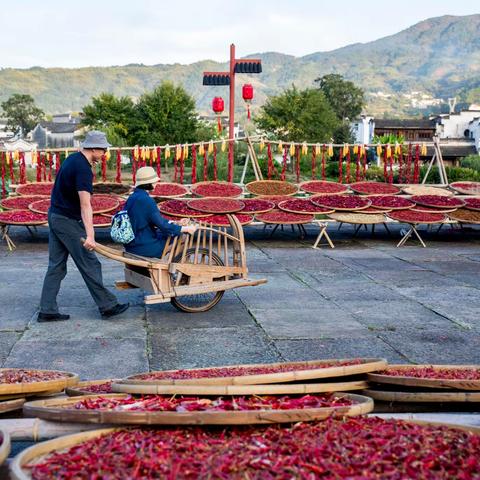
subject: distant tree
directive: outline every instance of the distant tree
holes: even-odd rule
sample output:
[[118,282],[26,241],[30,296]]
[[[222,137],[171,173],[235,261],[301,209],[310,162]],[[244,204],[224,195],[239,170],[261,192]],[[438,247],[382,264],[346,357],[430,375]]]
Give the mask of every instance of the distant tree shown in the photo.
[[44,113],[41,109],[36,106],[33,97],[27,94],[14,94],[1,104],[3,114],[7,120],[5,130],[9,130],[13,131],[15,135],[19,134],[23,137],[35,127],[38,122],[42,120]]
[[259,128],[267,133],[272,134],[277,138],[286,141],[329,142],[340,123],[336,117],[335,113],[322,92],[317,89],[298,90],[294,85],[279,95],[270,97],[260,110],[260,114],[256,116],[255,121]]
[[328,74],[316,79],[314,83],[318,83],[320,89],[324,94],[340,121],[352,120],[360,114],[365,102],[364,92],[361,88],[356,86],[353,82],[345,80],[340,74]]
[[83,107],[83,115],[82,124],[89,127],[105,131],[110,142],[117,146],[124,144],[130,133],[132,120],[135,114],[135,106],[133,101],[129,96],[117,97],[109,93],[103,93],[96,97],[92,97],[92,103]]
[[172,82],[164,81],[152,91],[141,96],[135,107],[135,114],[129,137],[131,143],[163,145],[167,143],[171,144],[189,142],[197,140],[197,131],[201,127],[198,120],[194,100],[182,86],[175,86]]

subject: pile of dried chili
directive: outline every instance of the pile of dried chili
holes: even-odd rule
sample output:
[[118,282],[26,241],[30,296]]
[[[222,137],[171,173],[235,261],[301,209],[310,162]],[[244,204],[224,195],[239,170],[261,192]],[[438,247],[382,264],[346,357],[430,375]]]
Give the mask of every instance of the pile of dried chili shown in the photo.
[[30,383],[54,380],[67,378],[69,376],[63,372],[34,370],[24,369],[6,369],[1,371],[0,372],[0,384],[11,384]]
[[29,205],[33,202],[40,200],[49,199],[49,197],[40,195],[21,195],[23,196],[9,197],[0,201],[0,206],[5,209],[11,210],[15,210],[19,209],[21,210],[28,209]]
[[150,192],[152,196],[170,197],[174,197],[183,196],[188,194],[188,189],[181,185],[173,183],[156,183],[154,190]]
[[47,223],[48,219],[46,214],[42,214],[33,212],[29,210],[11,210],[7,211],[0,212],[0,224],[22,224],[26,225],[43,223]]
[[111,386],[113,382],[109,381],[104,383],[88,385],[83,387],[79,387],[78,389],[84,392],[92,393],[105,394],[114,393],[111,387]]
[[256,215],[256,219],[264,223],[275,224],[300,224],[311,223],[314,219],[314,215],[310,214],[305,214],[274,210],[260,215]]
[[29,183],[31,184],[26,184],[18,186],[15,192],[20,195],[41,195],[50,196],[53,188],[53,183]]
[[86,410],[129,411],[144,412],[182,412],[205,411],[240,411],[263,410],[286,410],[320,408],[351,406],[354,402],[348,398],[330,393],[324,394],[312,394],[301,396],[280,396],[266,395],[260,396],[256,395],[248,396],[207,398],[194,396],[180,396],[147,395],[138,398],[130,395],[121,398],[97,397],[83,399],[74,404],[69,404],[65,409]]
[[468,209],[476,210],[480,210],[480,198],[478,197],[475,197],[471,198],[465,198],[464,203],[465,201],[465,207]]
[[246,187],[249,192],[261,196],[273,196],[288,195],[293,194],[297,192],[297,187],[290,183],[285,181],[269,180],[263,180],[259,181],[250,182]]
[[445,207],[448,208],[457,208],[461,207],[465,205],[464,201],[460,199],[443,195],[413,195],[411,198],[412,201],[420,205],[439,208]]
[[312,197],[311,200],[314,204],[338,210],[358,210],[369,207],[371,204],[370,200],[364,197],[361,197],[349,194],[339,194],[337,195],[321,195]]
[[357,193],[368,195],[394,195],[400,193],[400,189],[392,184],[379,182],[358,182],[350,184],[350,189]]
[[292,198],[294,199],[285,200],[279,203],[278,206],[281,210],[288,212],[298,213],[319,214],[323,214],[332,213],[332,209],[317,205],[313,203],[307,198]]
[[480,182],[455,182],[450,184],[450,187],[454,188],[454,189],[463,193],[470,194],[480,194]]
[[352,359],[352,360],[325,362],[306,364],[298,364],[294,365],[288,364],[277,364],[257,366],[240,366],[194,369],[182,369],[171,371],[162,371],[146,373],[132,376],[127,378],[137,380],[152,380],[175,379],[212,378],[252,375],[257,375],[309,370],[336,367],[359,365],[363,363],[361,359]]
[[159,204],[158,207],[161,212],[164,213],[175,216],[186,217],[193,217],[191,218],[200,217],[208,217],[208,215],[200,212],[189,207],[186,200],[169,200]]
[[239,186],[232,183],[224,182],[219,182],[211,181],[213,182],[201,183],[192,186],[192,193],[199,196],[204,197],[237,197],[243,193],[243,189]]
[[242,199],[244,206],[241,212],[244,213],[264,213],[269,211],[276,207],[274,201],[255,198],[251,198],[249,199]]
[[370,197],[372,207],[383,209],[407,209],[411,208],[415,206],[414,202],[408,199],[394,195],[379,195]]
[[457,210],[453,213],[448,216],[453,220],[456,220],[460,222],[469,223],[469,222],[476,223],[480,222],[480,212],[478,211],[469,210],[464,208]]
[[317,194],[328,194],[343,193],[347,191],[348,189],[347,185],[344,185],[334,182],[318,180],[302,183],[300,186],[302,190],[308,193]]
[[65,451],[55,452],[24,468],[30,469],[33,480],[61,479],[152,479],[157,478],[180,479],[248,479],[255,480],[326,479],[422,479],[426,480],[471,479],[480,478],[480,435],[449,427],[420,425],[394,419],[385,420],[377,417],[356,417],[343,420],[330,419],[320,422],[298,423],[292,426],[271,425],[266,427],[200,428],[175,428],[118,430],[74,446]]
[[200,212],[209,213],[220,213],[218,214],[226,213],[230,213],[237,212],[243,209],[244,205],[242,201],[234,199],[228,198],[201,198],[189,200],[187,203],[188,207]]
[[417,367],[396,369],[393,367],[383,371],[375,372],[378,374],[392,376],[412,377],[419,378],[439,379],[460,380],[480,380],[480,368],[435,368],[431,367]]
[[447,217],[442,213],[431,213],[423,212],[408,210],[401,210],[397,211],[388,213],[389,217],[400,222],[415,224],[420,223],[439,223],[444,221]]

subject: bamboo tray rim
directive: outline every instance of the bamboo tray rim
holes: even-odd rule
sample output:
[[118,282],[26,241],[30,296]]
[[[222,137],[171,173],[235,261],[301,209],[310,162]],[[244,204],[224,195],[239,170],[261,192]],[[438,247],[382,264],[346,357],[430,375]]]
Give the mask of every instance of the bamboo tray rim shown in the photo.
[[114,398],[121,398],[128,397],[128,394],[90,395],[62,399],[40,400],[25,403],[23,411],[25,415],[51,420],[70,422],[114,424],[171,425],[236,425],[253,424],[292,423],[300,421],[309,421],[322,419],[339,414],[343,416],[355,416],[370,413],[373,409],[373,400],[369,397],[356,394],[336,392],[331,392],[332,394],[342,398],[347,398],[353,401],[353,405],[297,409],[288,409],[269,410],[265,409],[233,411],[210,411],[168,412],[158,411],[152,412],[134,411],[88,410],[77,410],[65,408],[66,406],[77,403],[85,399],[92,399],[101,397]]
[[23,195],[27,196],[29,195],[33,195],[32,193],[22,194],[21,190],[23,186],[24,187],[32,185],[41,185],[43,186],[48,185],[52,186],[52,190],[53,188],[54,182],[26,182],[28,183],[18,185],[15,190],[15,193],[21,196]]
[[[480,194],[480,182],[472,181],[460,181],[458,182],[453,182],[449,184],[449,188],[453,189],[456,192],[466,195],[473,195]],[[472,190],[466,189],[464,189],[460,187],[456,187],[455,184],[461,184],[468,184],[475,185],[477,190],[476,192],[472,192]]]
[[[447,209],[454,208],[460,208],[465,207],[466,203],[462,200],[458,198],[453,197],[454,201],[455,200],[459,201],[461,203],[458,205],[442,205],[444,206],[437,205],[433,205],[427,201],[421,201],[423,200],[418,201],[417,199],[411,201],[415,202],[418,206],[422,206],[426,207],[442,209],[443,208]],[[419,196],[420,195],[412,195],[412,199]],[[448,198],[452,198],[452,197],[445,197]],[[442,197],[441,194],[440,197]]]
[[[26,449],[15,456],[10,466],[12,476],[14,480],[31,480],[30,470],[23,469],[23,466],[52,453],[56,451],[66,450],[81,443],[118,431],[126,429],[118,426],[117,428],[105,428],[67,435],[41,442]],[[480,427],[473,426],[412,419],[399,419],[398,421],[426,426],[441,427],[447,427],[480,435]]]
[[[480,391],[480,380],[445,379],[437,379],[417,377],[401,376],[392,376],[375,373],[367,373],[368,380],[373,382],[400,385],[433,387],[438,388],[456,388],[461,390]],[[423,364],[421,365],[390,365],[386,368],[399,369],[422,368],[445,369],[467,369],[476,370],[480,369],[480,365],[453,365]]]
[[[348,185],[330,181],[324,180],[307,180],[309,181],[304,181],[298,184],[299,189],[307,193],[320,194],[332,194],[332,195],[344,193],[348,191]],[[336,192],[320,192],[309,189],[304,187],[308,184],[313,184],[311,183],[319,185],[322,184],[335,185],[343,188]]]
[[67,387],[65,390],[66,395],[71,396],[87,395],[91,394],[98,395],[97,393],[93,392],[84,391],[80,388],[85,387],[92,385],[97,385],[109,382],[113,382],[121,379],[114,379],[110,378],[108,379],[98,379],[82,381],[78,382],[74,387]]
[[[401,223],[414,224],[412,225],[424,224],[428,225],[429,224],[436,224],[445,222],[445,220],[447,220],[446,214],[442,213],[437,213],[443,215],[443,218],[435,221],[426,221],[424,220],[420,221],[416,221],[404,219],[399,219],[389,214],[387,214],[388,217],[397,222]],[[435,214],[437,212],[427,212],[429,213],[433,213]]]
[[[228,197],[200,197],[202,198],[191,199],[186,202],[188,207],[198,211],[213,215],[220,214],[232,214],[240,212],[245,206],[245,205],[241,200]],[[231,209],[219,211],[211,212],[212,211],[206,212],[204,210],[200,210],[191,204],[195,205],[195,203],[203,200],[209,200],[207,199],[228,200],[238,202],[237,206],[238,208]]]
[[0,368],[0,372],[7,370],[27,370],[45,372],[53,372],[65,374],[65,377],[56,379],[35,382],[15,383],[10,384],[4,383],[0,383],[0,395],[9,395],[17,393],[45,392],[52,391],[57,389],[62,390],[69,386],[75,385],[79,379],[78,375],[70,372],[55,370],[9,368]]
[[[298,191],[298,186],[288,181],[280,180],[257,180],[249,182],[245,185],[245,189],[250,193],[256,195],[265,197],[272,196],[290,196],[295,195]],[[262,193],[258,193],[254,192],[248,188],[255,184],[256,185],[271,185],[276,184],[287,185],[294,190],[290,193],[284,193],[270,194],[272,195]]]
[[[398,187],[394,185],[392,186],[397,189],[396,190],[395,192],[387,192],[375,193],[363,191],[361,189],[357,189],[355,184],[350,184],[349,186],[352,191],[358,194],[364,195],[367,196],[374,196],[393,195],[397,195],[401,193],[401,189]],[[381,184],[381,185],[385,185],[384,183],[380,182],[365,182],[367,183],[376,185]],[[358,182],[361,183],[365,183],[363,182]],[[385,184],[388,185],[392,185],[390,184]]]
[[429,391],[415,392],[398,391],[380,390],[368,388],[362,391],[362,394],[379,401],[417,403],[442,403],[440,402],[475,403],[480,402],[480,392],[471,391],[463,392],[427,392]]
[[0,444],[0,466],[4,463],[10,453],[11,447],[10,435],[9,434],[7,430],[0,427],[0,434],[2,438],[2,442]]
[[[387,368],[387,360],[378,358],[358,358],[362,363],[345,366],[335,366],[302,370],[292,370],[285,372],[281,372],[251,375],[223,377],[216,377],[192,379],[171,379],[141,380],[134,378],[147,373],[158,373],[156,372],[145,372],[129,376],[117,383],[140,384],[149,385],[153,384],[166,385],[247,385],[267,383],[280,383],[299,380],[336,377],[381,370]],[[208,368],[213,370],[225,368],[254,367],[271,367],[287,365],[296,366],[307,366],[328,363],[347,361],[352,359],[328,359],[326,360],[316,360],[289,362],[281,362],[262,364],[245,364],[189,369],[184,369],[190,371],[196,371]],[[162,373],[174,373],[179,369],[162,371]]]
[[0,400],[0,414],[1,414],[21,409],[26,401],[27,401],[26,398],[15,398],[17,399],[4,400]]
[[118,393],[141,394],[176,395],[213,395],[217,396],[232,395],[275,395],[321,393],[340,392],[356,390],[360,390],[368,388],[368,383],[362,379],[357,381],[343,382],[321,383],[283,384],[264,384],[242,385],[161,385],[156,384],[151,385],[120,383],[112,383],[112,390]]
[[[439,208],[434,210],[433,207],[429,209],[426,208],[426,206],[418,205],[411,209],[410,210],[423,213],[440,213],[447,214],[452,213],[458,209],[456,208],[458,207],[447,208]],[[458,208],[462,208],[463,207],[459,207]]]

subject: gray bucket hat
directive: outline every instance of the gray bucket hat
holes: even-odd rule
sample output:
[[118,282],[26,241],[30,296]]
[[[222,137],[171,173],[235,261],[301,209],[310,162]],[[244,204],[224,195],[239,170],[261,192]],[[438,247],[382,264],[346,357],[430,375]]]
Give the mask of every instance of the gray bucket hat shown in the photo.
[[93,130],[87,132],[85,139],[81,144],[81,147],[86,149],[91,148],[107,149],[111,146],[107,141],[105,133],[100,131]]

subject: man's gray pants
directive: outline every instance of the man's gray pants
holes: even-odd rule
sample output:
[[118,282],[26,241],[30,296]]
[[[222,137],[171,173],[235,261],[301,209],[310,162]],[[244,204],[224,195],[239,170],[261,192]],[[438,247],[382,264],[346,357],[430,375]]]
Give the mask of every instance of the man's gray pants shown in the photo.
[[116,298],[103,284],[101,264],[94,253],[86,250],[80,241],[81,237],[87,237],[83,224],[76,220],[54,213],[49,213],[48,217],[49,223],[49,263],[42,290],[40,305],[40,312],[47,314],[54,314],[58,313],[57,297],[61,283],[67,272],[67,261],[70,254],[81,274],[89,291],[101,313],[112,308],[118,303]]

